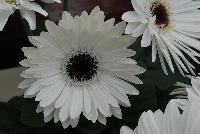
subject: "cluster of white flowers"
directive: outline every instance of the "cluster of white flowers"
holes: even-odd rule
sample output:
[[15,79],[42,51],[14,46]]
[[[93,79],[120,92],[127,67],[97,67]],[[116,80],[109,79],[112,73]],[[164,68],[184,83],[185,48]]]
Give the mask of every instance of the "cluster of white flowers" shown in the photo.
[[[134,38],[142,35],[142,39],[141,44],[142,47],[152,46],[152,61],[155,62],[157,53],[158,53],[163,71],[167,74],[167,70],[165,64],[165,60],[173,73],[174,71],[173,62],[174,61],[180,72],[184,75],[184,72],[190,72],[195,76],[194,70],[195,68],[184,55],[183,52],[194,61],[199,64],[198,58],[200,56],[198,52],[196,52],[200,50],[200,10],[197,9],[200,8],[200,2],[196,0],[197,1],[187,0],[132,0],[133,8],[134,6],[135,11],[127,12],[123,14],[122,19],[128,22],[125,32],[127,34],[132,34]],[[176,89],[170,95],[177,95],[175,99],[171,100],[168,104],[164,112],[164,114],[160,109],[154,112],[150,111],[144,112],[140,117],[137,127],[133,130],[126,126],[123,126],[120,131],[120,134],[200,134],[200,127],[198,126],[200,123],[200,78],[191,76],[190,75],[192,86],[182,83],[178,83],[175,85],[180,87]],[[181,112],[179,108],[184,111]],[[173,61],[171,59],[173,57]]]
[[[177,83],[176,85],[180,87],[180,88],[175,89],[171,94],[172,95],[177,95],[177,99],[174,99],[169,102],[166,108],[164,114],[162,111],[158,110],[153,113],[152,111],[148,111],[143,113],[140,118],[138,124],[138,126],[133,130],[126,126],[123,126],[120,131],[120,134],[148,134],[161,134],[189,134],[187,133],[194,134],[199,134],[200,130],[199,123],[200,125],[200,77],[193,77],[192,76],[191,81],[192,86],[182,83]],[[179,108],[183,110],[182,114]]]
[[191,77],[191,84],[192,84],[191,86],[183,83],[177,82],[176,86],[180,87],[176,89],[170,94],[172,95],[176,95],[176,99],[177,98],[175,101],[177,102],[179,108],[184,109],[185,106],[187,106],[187,104],[192,102],[193,101],[198,101],[200,104],[200,77]]
[[[35,30],[36,28],[36,17],[35,12],[39,13],[45,16],[49,15],[48,14],[45,10],[42,9],[40,5],[34,2],[34,0],[0,0],[0,31],[2,31],[5,25],[8,20],[9,16],[15,12],[17,10],[19,10],[22,17],[22,18],[26,19],[29,24],[31,30]],[[41,0],[46,3],[50,3],[55,2],[52,0]],[[56,0],[54,1],[59,3],[62,1],[58,0]]]
[[[34,98],[39,102],[36,112],[43,112],[44,116],[44,121],[47,122],[54,118],[56,124],[59,120],[66,129],[68,126],[77,127],[81,114],[94,123],[98,120],[101,124],[106,124],[106,117],[114,116],[121,119],[122,117],[120,106],[130,107],[131,105],[127,95],[139,95],[139,91],[132,84],[142,84],[142,81],[136,76],[145,72],[145,69],[137,65],[136,61],[131,58],[137,53],[127,48],[136,41],[136,37],[142,36],[141,46],[144,47],[152,46],[152,62],[155,62],[158,54],[162,68],[165,74],[168,74],[165,62],[169,65],[170,71],[175,72],[174,63],[181,74],[190,73],[195,75],[194,68],[188,58],[199,64],[200,50],[200,9],[200,2],[192,0],[131,0],[134,10],[126,12],[122,16],[123,21],[115,25],[115,19],[110,19],[105,21],[105,16],[99,7],[94,8],[90,14],[84,11],[80,16],[72,17],[69,12],[63,12],[62,18],[57,25],[51,21],[46,21],[47,32],[41,32],[40,36],[32,36],[28,38],[34,47],[26,47],[22,49],[27,59],[20,62],[21,65],[28,68],[20,75],[26,79],[20,83],[19,88],[25,89],[24,98]],[[127,134],[199,134],[200,130],[198,126],[200,123],[200,77],[192,78],[192,86],[181,83],[177,83],[181,88],[176,89],[172,94],[178,94],[178,98],[170,101],[164,113],[158,109],[156,112],[149,111],[142,114],[134,131],[127,127],[122,127],[120,133]],[[19,9],[22,16],[28,21],[31,30],[36,29],[36,20],[35,11],[47,17],[48,13],[32,0],[0,0],[0,30],[3,30],[8,18],[15,10]],[[41,0],[47,3],[55,2],[51,0]],[[182,108],[183,112],[182,114],[178,108]],[[56,3],[61,1],[55,0]]]
[[195,74],[193,70],[196,69],[195,68],[183,53],[184,53],[198,64],[200,63],[197,57],[200,57],[200,54],[195,51],[196,50],[200,51],[200,41],[197,39],[200,39],[200,10],[197,9],[200,8],[200,1],[184,0],[131,0],[135,11],[130,11],[123,14],[122,19],[128,23],[125,32],[127,34],[131,34],[135,37],[142,36],[141,46],[144,47],[152,46],[152,61],[155,62],[158,53],[163,71],[167,74],[167,70],[165,64],[165,60],[173,73],[174,71],[173,60],[180,72],[180,73],[184,74],[184,72]]
[[171,100],[167,106],[164,113],[162,111],[158,110],[153,113],[152,111],[148,111],[143,113],[140,118],[138,124],[138,126],[133,130],[126,126],[123,126],[120,131],[120,134],[199,134],[200,130],[199,124],[200,122],[200,113],[199,115],[200,109],[200,103],[196,101],[194,101],[187,105],[184,110],[183,113],[180,112],[174,100]]

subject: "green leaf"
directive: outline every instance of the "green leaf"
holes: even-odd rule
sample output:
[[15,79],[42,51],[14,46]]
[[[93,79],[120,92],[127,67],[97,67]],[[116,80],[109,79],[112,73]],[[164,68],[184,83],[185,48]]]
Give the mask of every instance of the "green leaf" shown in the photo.
[[22,110],[22,106],[23,100],[25,98],[17,96],[15,97],[12,98],[12,99],[8,101],[8,103],[10,106],[18,111],[21,111]]
[[77,128],[72,129],[72,133],[89,134],[99,134],[104,130],[106,126],[102,124],[97,121],[96,123],[93,123],[85,118],[84,116],[81,116],[78,126],[79,127],[75,127]]
[[36,134],[47,134],[45,133],[50,134],[71,134],[70,131],[70,129],[69,128],[65,129],[59,124],[60,125],[53,123],[47,123],[46,125],[40,128],[36,128],[38,129],[33,133]]
[[0,103],[0,131],[10,131],[8,130],[12,129],[13,126],[17,124],[17,113],[14,113],[12,107],[8,107],[10,106],[6,103]]
[[173,86],[176,82],[186,82],[187,80],[188,79],[184,77],[179,73],[173,73],[175,74],[169,73],[169,75],[165,75],[163,71],[162,70],[158,70],[158,69],[156,70],[149,70],[145,72],[144,77],[147,78],[151,79],[155,84],[158,88],[163,90],[164,89],[168,89],[168,88]]
[[41,127],[45,125],[44,121],[43,120],[43,115],[41,112],[40,114],[36,113],[37,103],[33,100],[35,99],[24,99],[22,105],[21,121],[26,125],[33,127]]
[[[20,111],[16,109],[17,108],[13,105],[10,104],[14,104],[15,101],[16,105],[18,103],[20,104],[19,99],[16,97],[7,103],[0,103],[0,134],[4,134],[2,133],[9,134],[27,134],[27,133],[30,128],[27,127],[22,124],[20,120]],[[20,105],[18,106],[20,107]]]

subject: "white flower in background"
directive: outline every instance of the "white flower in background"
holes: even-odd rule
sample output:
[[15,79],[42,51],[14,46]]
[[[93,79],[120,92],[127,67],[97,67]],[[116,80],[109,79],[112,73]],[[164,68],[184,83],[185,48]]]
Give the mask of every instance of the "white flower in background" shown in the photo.
[[172,95],[176,95],[177,100],[176,98],[175,100],[181,109],[185,109],[184,108],[187,104],[188,103],[189,103],[195,100],[195,101],[199,101],[200,104],[200,77],[191,77],[191,84],[192,86],[182,83],[177,82],[176,86],[180,87],[176,89],[170,94]]
[[26,19],[29,24],[31,30],[35,30],[36,28],[36,17],[35,12],[37,12],[45,16],[49,15],[48,14],[45,10],[42,9],[40,5],[36,3],[31,0],[0,0],[0,5],[1,9],[0,10],[0,31],[2,31],[5,25],[8,20],[9,16],[13,14],[16,10],[19,10],[22,17],[22,18]]
[[39,0],[45,3],[55,3],[53,2],[61,3],[61,0]]
[[59,23],[58,26],[52,22],[46,20],[46,25],[48,32],[42,32],[40,36],[34,36],[29,38],[32,43],[35,47],[31,47],[23,48],[23,52],[27,58],[21,62],[21,66],[30,67],[22,73],[22,77],[26,78],[19,86],[20,88],[27,89],[24,95],[26,97],[36,97],[35,100],[40,102],[37,110],[38,112],[43,111],[45,120],[46,122],[54,118],[55,122],[61,121],[64,128],[67,128],[70,124],[73,128],[77,126],[81,113],[89,120],[93,122],[97,120],[106,125],[106,117],[115,116],[118,118],[122,118],[120,106],[131,107],[127,94],[134,95],[138,95],[139,93],[137,89],[129,83],[142,84],[142,82],[136,75],[143,73],[146,69],[139,67],[135,61],[129,57],[136,55],[134,51],[127,49],[136,39],[128,35],[123,35],[126,24],[124,21],[114,26],[114,19],[111,19],[104,22],[105,15],[97,6],[89,15],[84,11],[81,16],[77,16],[74,18],[67,12],[63,13],[62,19]]
[[200,51],[200,41],[197,39],[200,39],[200,10],[197,9],[200,8],[200,1],[184,0],[131,0],[133,7],[136,11],[129,11],[123,14],[122,19],[128,23],[125,32],[126,34],[130,34],[134,37],[142,36],[141,46],[144,47],[152,46],[152,61],[155,62],[157,54],[159,56],[162,68],[166,75],[167,73],[168,75],[165,63],[165,60],[173,73],[174,69],[173,60],[180,72],[184,75],[184,71],[185,72],[194,74],[195,67],[190,63],[190,59],[187,59],[184,54],[185,54],[193,60],[199,64],[197,57],[200,57],[199,53],[194,50]]
[[199,115],[200,109],[200,103],[195,101],[191,102],[181,114],[175,102],[173,100],[171,101],[170,101],[164,113],[159,110],[154,113],[151,111],[144,112],[141,116],[139,120],[138,125],[134,131],[127,127],[123,126],[120,131],[120,134],[199,134],[200,130],[199,123],[200,125],[200,113]]

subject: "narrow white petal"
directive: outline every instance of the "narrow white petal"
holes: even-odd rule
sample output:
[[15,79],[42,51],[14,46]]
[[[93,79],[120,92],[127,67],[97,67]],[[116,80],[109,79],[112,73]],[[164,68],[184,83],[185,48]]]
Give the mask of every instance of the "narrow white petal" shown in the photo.
[[8,20],[9,16],[15,12],[12,10],[1,10],[0,13],[1,18],[0,19],[0,31],[2,31],[5,25]]
[[133,130],[126,126],[122,126],[124,127],[121,127],[120,132],[120,134],[134,134]]
[[150,46],[152,40],[152,36],[150,32],[149,27],[147,27],[144,32],[142,37],[141,44],[142,47],[146,47]]
[[55,102],[55,108],[59,108],[59,107],[63,106],[66,101],[71,94],[71,90],[69,86],[67,85],[65,85],[63,90],[61,94]]
[[20,12],[23,19],[24,17],[25,21],[26,19],[29,25],[31,30],[35,30],[36,28],[36,16],[34,11],[32,11],[21,8]]
[[78,88],[75,88],[73,93],[70,109],[70,117],[73,119],[75,119],[79,117],[82,111],[83,107],[83,93],[82,89]]
[[72,91],[68,94],[67,94],[65,103],[64,104],[60,109],[59,116],[61,122],[63,122],[67,120],[69,116],[70,112],[70,108],[73,92],[73,90],[70,90]]
[[90,103],[92,103],[90,94],[88,90],[90,89],[87,88],[83,88],[82,91],[83,89],[84,97],[84,108],[86,113],[89,114],[90,113],[92,108],[91,109],[92,105],[91,107],[92,104]]
[[45,16],[49,15],[48,14],[46,11],[41,8],[41,6],[35,3],[23,0],[21,0],[20,3],[20,4],[22,7],[27,9],[28,10],[32,10],[41,14]]

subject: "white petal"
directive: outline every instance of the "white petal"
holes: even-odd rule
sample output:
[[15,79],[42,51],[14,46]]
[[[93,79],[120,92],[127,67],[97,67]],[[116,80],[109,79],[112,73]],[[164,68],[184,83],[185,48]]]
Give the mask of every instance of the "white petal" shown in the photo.
[[149,27],[147,27],[144,32],[142,37],[141,44],[142,47],[146,47],[150,46],[152,39],[151,33],[150,32]]
[[53,120],[54,114],[53,112],[47,116],[44,116],[44,122],[46,123],[50,121],[52,118]]
[[99,114],[98,119],[98,121],[104,125],[106,125],[106,121],[107,123],[106,118],[107,117],[105,117],[99,112],[98,116]]
[[55,3],[53,2],[61,3],[61,1],[59,0],[41,0],[42,2],[47,3]]
[[48,14],[45,10],[42,9],[40,5],[36,4],[36,3],[23,0],[20,0],[20,5],[24,8],[28,9],[26,10],[31,10],[39,13],[45,16],[49,15]]
[[65,120],[65,123],[68,118],[70,113],[70,108],[73,92],[72,88],[71,90],[70,88],[70,93],[67,94],[65,103],[64,104],[60,109],[59,117],[61,122],[64,122]]
[[157,43],[155,39],[156,38],[153,38],[152,45],[152,62],[155,62],[156,61],[157,49]]
[[120,132],[120,134],[134,134],[133,130],[126,126],[122,126],[124,127],[121,127]]
[[83,107],[83,93],[82,89],[78,88],[75,88],[73,93],[70,109],[70,117],[73,119],[75,119],[79,117],[82,111]]
[[45,107],[43,113],[45,117],[51,114],[54,110],[54,106],[52,105]]
[[120,107],[112,107],[111,110],[111,112],[116,118],[121,119],[122,119],[122,113]]
[[0,13],[0,31],[2,31],[5,25],[8,20],[9,16],[15,12],[12,10],[1,10]]
[[21,82],[18,86],[18,88],[20,88],[25,89],[30,87],[32,83],[33,84],[35,81],[35,79],[25,79],[25,80]]
[[70,119],[71,124],[72,128],[74,128],[78,125],[79,119],[81,117],[79,117],[75,119]]
[[133,30],[137,28],[137,27],[141,24],[137,22],[135,23],[130,23],[132,22],[128,23],[125,29],[125,33],[127,34],[131,34]]
[[139,20],[139,18],[136,12],[132,11],[127,11],[129,12],[125,12],[122,16],[122,20],[126,21],[127,22],[138,22]]
[[144,24],[139,24],[137,28],[133,29],[132,32],[131,32],[133,37],[138,37],[143,34],[146,28],[146,25]]
[[107,103],[106,103],[104,98],[100,92],[99,90],[102,90],[99,88],[102,88],[96,85],[93,85],[92,90],[88,90],[90,91],[90,94],[94,103],[94,104],[102,114],[108,116],[109,114],[109,107]]
[[200,110],[200,103],[196,101],[192,101],[185,109],[182,115],[180,122],[181,123],[180,126],[181,124],[180,130],[179,128],[180,133],[185,134],[190,133],[194,134],[198,134],[200,130],[200,128],[198,124],[200,123],[200,118],[199,114]]
[[169,102],[166,108],[163,120],[163,129],[162,133],[165,134],[171,133],[172,134],[177,134],[179,127],[178,128],[179,123],[180,113],[178,108],[175,102],[173,100]]
[[35,30],[36,28],[36,16],[34,11],[32,11],[21,8],[20,12],[22,16],[22,18],[26,19],[29,24],[31,30]]
[[[60,94],[62,91],[64,87],[65,83],[64,81],[60,81],[54,84],[50,87],[48,87],[45,89],[44,89],[37,95],[36,100],[40,100],[41,98],[40,105],[40,106],[44,107],[49,105],[53,103]],[[48,91],[45,92],[41,92],[45,90],[46,90]]]
[[92,107],[91,104],[92,106],[91,102],[92,104],[91,100],[92,102],[90,94],[88,90],[90,90],[88,88],[84,88],[82,89],[84,93],[84,108],[86,113],[89,114],[90,113],[92,108],[90,107]]
[[141,116],[139,120],[138,127],[138,133],[145,132],[145,130],[148,130],[148,133],[153,134],[160,134],[160,129],[157,123],[153,113],[150,111],[146,111],[148,112],[144,112]]
[[55,103],[55,108],[59,108],[59,107],[63,106],[66,101],[71,94],[71,90],[69,86],[67,85],[66,84],[61,94],[58,98]]
[[62,125],[64,129],[68,128],[70,126],[70,122],[71,121],[67,120],[63,122],[62,121]]
[[54,121],[56,124],[59,120],[59,114],[60,110],[59,109],[55,109],[54,116]]

